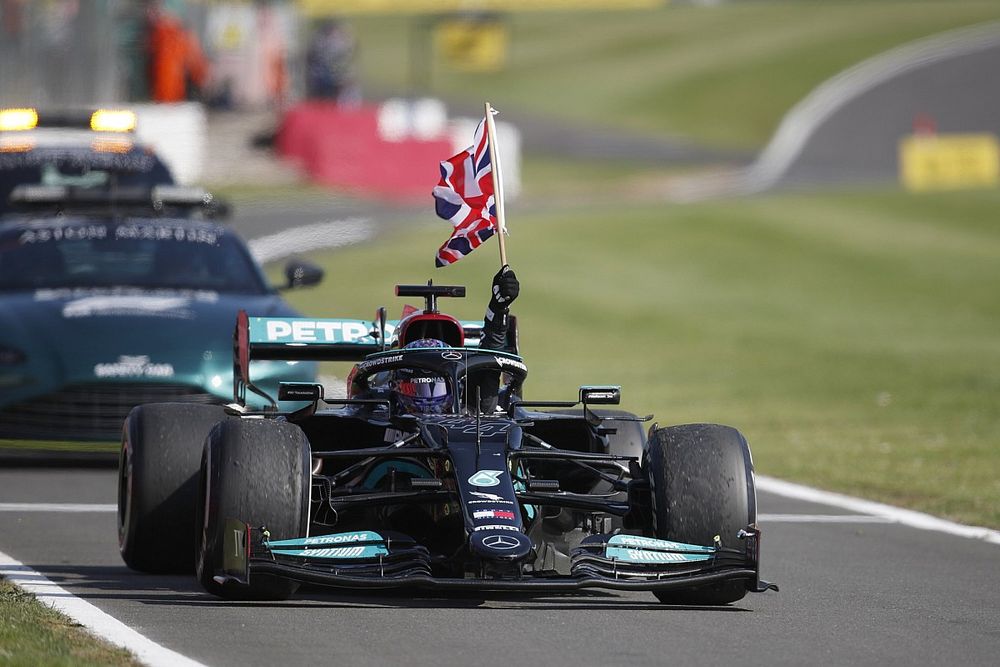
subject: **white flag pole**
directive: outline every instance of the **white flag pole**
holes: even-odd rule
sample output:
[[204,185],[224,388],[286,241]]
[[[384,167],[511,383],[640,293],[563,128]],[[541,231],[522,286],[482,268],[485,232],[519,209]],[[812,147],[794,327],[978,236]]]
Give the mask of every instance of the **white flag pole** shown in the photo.
[[496,232],[498,236],[501,266],[507,265],[505,242],[505,232],[506,228],[505,221],[502,181],[498,145],[496,139],[496,133],[493,118],[494,110],[489,102],[485,102],[485,116],[489,145],[492,177],[494,189],[494,195],[497,223],[497,228]]

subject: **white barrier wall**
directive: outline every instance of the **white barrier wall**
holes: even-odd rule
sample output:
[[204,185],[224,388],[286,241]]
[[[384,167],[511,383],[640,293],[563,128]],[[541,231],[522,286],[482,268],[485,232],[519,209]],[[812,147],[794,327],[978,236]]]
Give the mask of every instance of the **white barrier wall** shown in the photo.
[[139,142],[151,146],[171,170],[178,183],[188,185],[200,181],[204,170],[207,135],[207,115],[202,105],[194,101],[172,104],[140,104],[132,107],[137,115],[136,137]]

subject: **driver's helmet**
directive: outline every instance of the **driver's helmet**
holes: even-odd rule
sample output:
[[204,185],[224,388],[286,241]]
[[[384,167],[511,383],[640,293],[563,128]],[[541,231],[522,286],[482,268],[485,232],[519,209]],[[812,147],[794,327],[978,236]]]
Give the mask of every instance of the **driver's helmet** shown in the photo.
[[[393,372],[391,388],[400,408],[406,413],[440,414],[446,412],[451,405],[451,397],[446,378],[437,374],[433,371],[421,369],[400,369]],[[427,338],[415,340],[405,345],[403,349],[425,348],[443,348],[448,346],[440,340]]]

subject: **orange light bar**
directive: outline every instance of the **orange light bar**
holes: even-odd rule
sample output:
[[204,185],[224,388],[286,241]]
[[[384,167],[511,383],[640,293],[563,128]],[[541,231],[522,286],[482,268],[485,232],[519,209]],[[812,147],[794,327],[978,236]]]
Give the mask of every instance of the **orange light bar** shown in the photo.
[[3,137],[0,141],[0,153],[25,153],[35,149],[35,142],[29,138],[14,140],[14,137]]
[[36,110],[32,108],[12,108],[0,110],[0,131],[8,131],[29,130],[35,128],[38,123],[38,115]]
[[92,148],[95,152],[117,153],[122,154],[127,153],[132,149],[133,145],[132,141],[126,138],[109,138],[105,139],[96,139],[90,143]]
[[91,129],[95,131],[108,132],[130,132],[135,130],[136,124],[136,116],[134,112],[129,110],[114,110],[100,109],[93,112],[91,116],[90,125]]

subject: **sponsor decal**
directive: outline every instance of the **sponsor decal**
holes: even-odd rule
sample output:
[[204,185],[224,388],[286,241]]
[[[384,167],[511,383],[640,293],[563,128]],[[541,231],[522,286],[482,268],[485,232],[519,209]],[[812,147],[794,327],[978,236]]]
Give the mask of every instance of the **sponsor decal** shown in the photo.
[[606,557],[627,562],[650,563],[674,563],[703,561],[712,557],[708,554],[683,554],[670,552],[641,550],[637,549],[626,549],[613,547],[606,550]]
[[214,304],[218,302],[219,296],[217,292],[210,290],[145,289],[126,287],[98,288],[85,287],[75,288],[44,288],[36,290],[34,294],[34,301],[42,302],[88,298],[93,297],[114,297],[179,298],[200,303]]
[[500,485],[499,477],[506,471],[500,470],[480,470],[468,478],[468,483],[474,486],[481,487],[490,487]]
[[[715,548],[631,535],[615,535],[608,540],[608,546],[605,552],[605,557],[627,562],[644,563],[672,563],[695,562],[707,560],[713,557]],[[677,553],[673,550],[680,551],[693,551],[701,553]]]
[[117,226],[114,232],[114,239],[140,240],[173,241],[207,244],[214,245],[218,244],[220,233],[210,228],[202,228],[190,226],[168,226],[152,224],[130,223]]
[[67,319],[98,316],[153,316],[180,319],[193,319],[193,312],[189,309],[190,299],[182,296],[112,295],[110,296],[95,296],[85,297],[68,302],[63,306],[62,316]]
[[345,533],[312,537],[302,540],[305,545],[337,544],[355,542],[381,541],[382,537],[376,533],[364,531],[355,533]]
[[368,546],[354,545],[356,546],[336,547],[313,549],[281,550],[275,550],[271,552],[276,555],[310,558],[347,559],[371,558],[388,555],[387,549],[382,546]]
[[172,365],[167,363],[151,363],[149,356],[135,356],[121,355],[117,362],[107,363],[99,363],[94,366],[94,376],[101,378],[136,378],[140,377],[161,378],[168,378],[174,376],[174,369]]
[[269,541],[269,546],[278,548],[323,545],[345,544],[363,542],[382,542],[383,538],[379,533],[372,531],[358,531],[351,532],[274,541]]
[[299,318],[291,319],[252,318],[254,324],[264,322],[264,338],[262,342],[255,337],[253,342],[306,343],[357,343],[370,336],[369,324],[359,320],[312,320]]
[[503,500],[503,497],[499,495],[483,492],[471,491],[469,494],[488,501],[496,501],[498,502]]
[[504,535],[493,535],[485,537],[482,541],[483,545],[491,549],[502,551],[515,549],[520,546],[521,542],[519,537]]
[[98,240],[107,238],[108,230],[105,225],[83,225],[79,226],[42,228],[35,228],[24,231],[18,239],[18,243],[22,245],[52,241],[69,240],[87,240],[94,239]]
[[490,531],[515,531],[520,532],[520,528],[516,526],[497,524],[490,525],[478,526],[473,528],[473,532]]
[[[454,432],[473,435],[477,432],[476,420],[465,417],[454,417],[426,416],[424,421],[441,425]],[[479,433],[483,438],[490,438],[496,435],[506,434],[512,423],[504,418],[480,418]]]
[[525,364],[517,360],[499,356],[495,356],[495,360],[498,365],[502,367],[512,367],[527,373],[527,368]]
[[372,367],[376,367],[402,360],[403,356],[404,355],[398,354],[362,362],[357,365],[358,371],[365,371]]
[[307,550],[303,550],[298,553],[299,556],[346,558],[360,557],[364,552],[365,548],[361,546],[355,546],[353,547],[326,548]]
[[233,542],[233,558],[240,559],[244,557],[244,546],[246,535],[245,530],[232,530]]
[[482,492],[470,491],[469,494],[481,499],[467,501],[467,504],[471,505],[476,504],[500,504],[511,505],[515,504],[513,501],[505,499],[501,496],[494,494],[486,493]]
[[386,428],[384,436],[384,442],[397,442],[405,437],[407,433],[403,431],[391,428]]
[[496,509],[490,509],[486,510],[477,510],[473,512],[473,519],[502,519],[514,521],[515,515],[513,511]]
[[441,353],[441,357],[446,360],[461,360],[463,357],[462,353],[455,351],[447,351]]
[[613,392],[600,392],[592,391],[587,393],[587,397],[590,399],[612,399],[616,397],[616,394]]
[[414,377],[409,379],[408,382],[415,384],[435,384],[439,382],[443,382],[445,378],[433,376],[435,377]]
[[641,536],[619,534],[611,537],[608,541],[609,545],[647,549],[675,550],[688,551],[700,551],[708,553],[714,553],[714,547],[690,544]]

